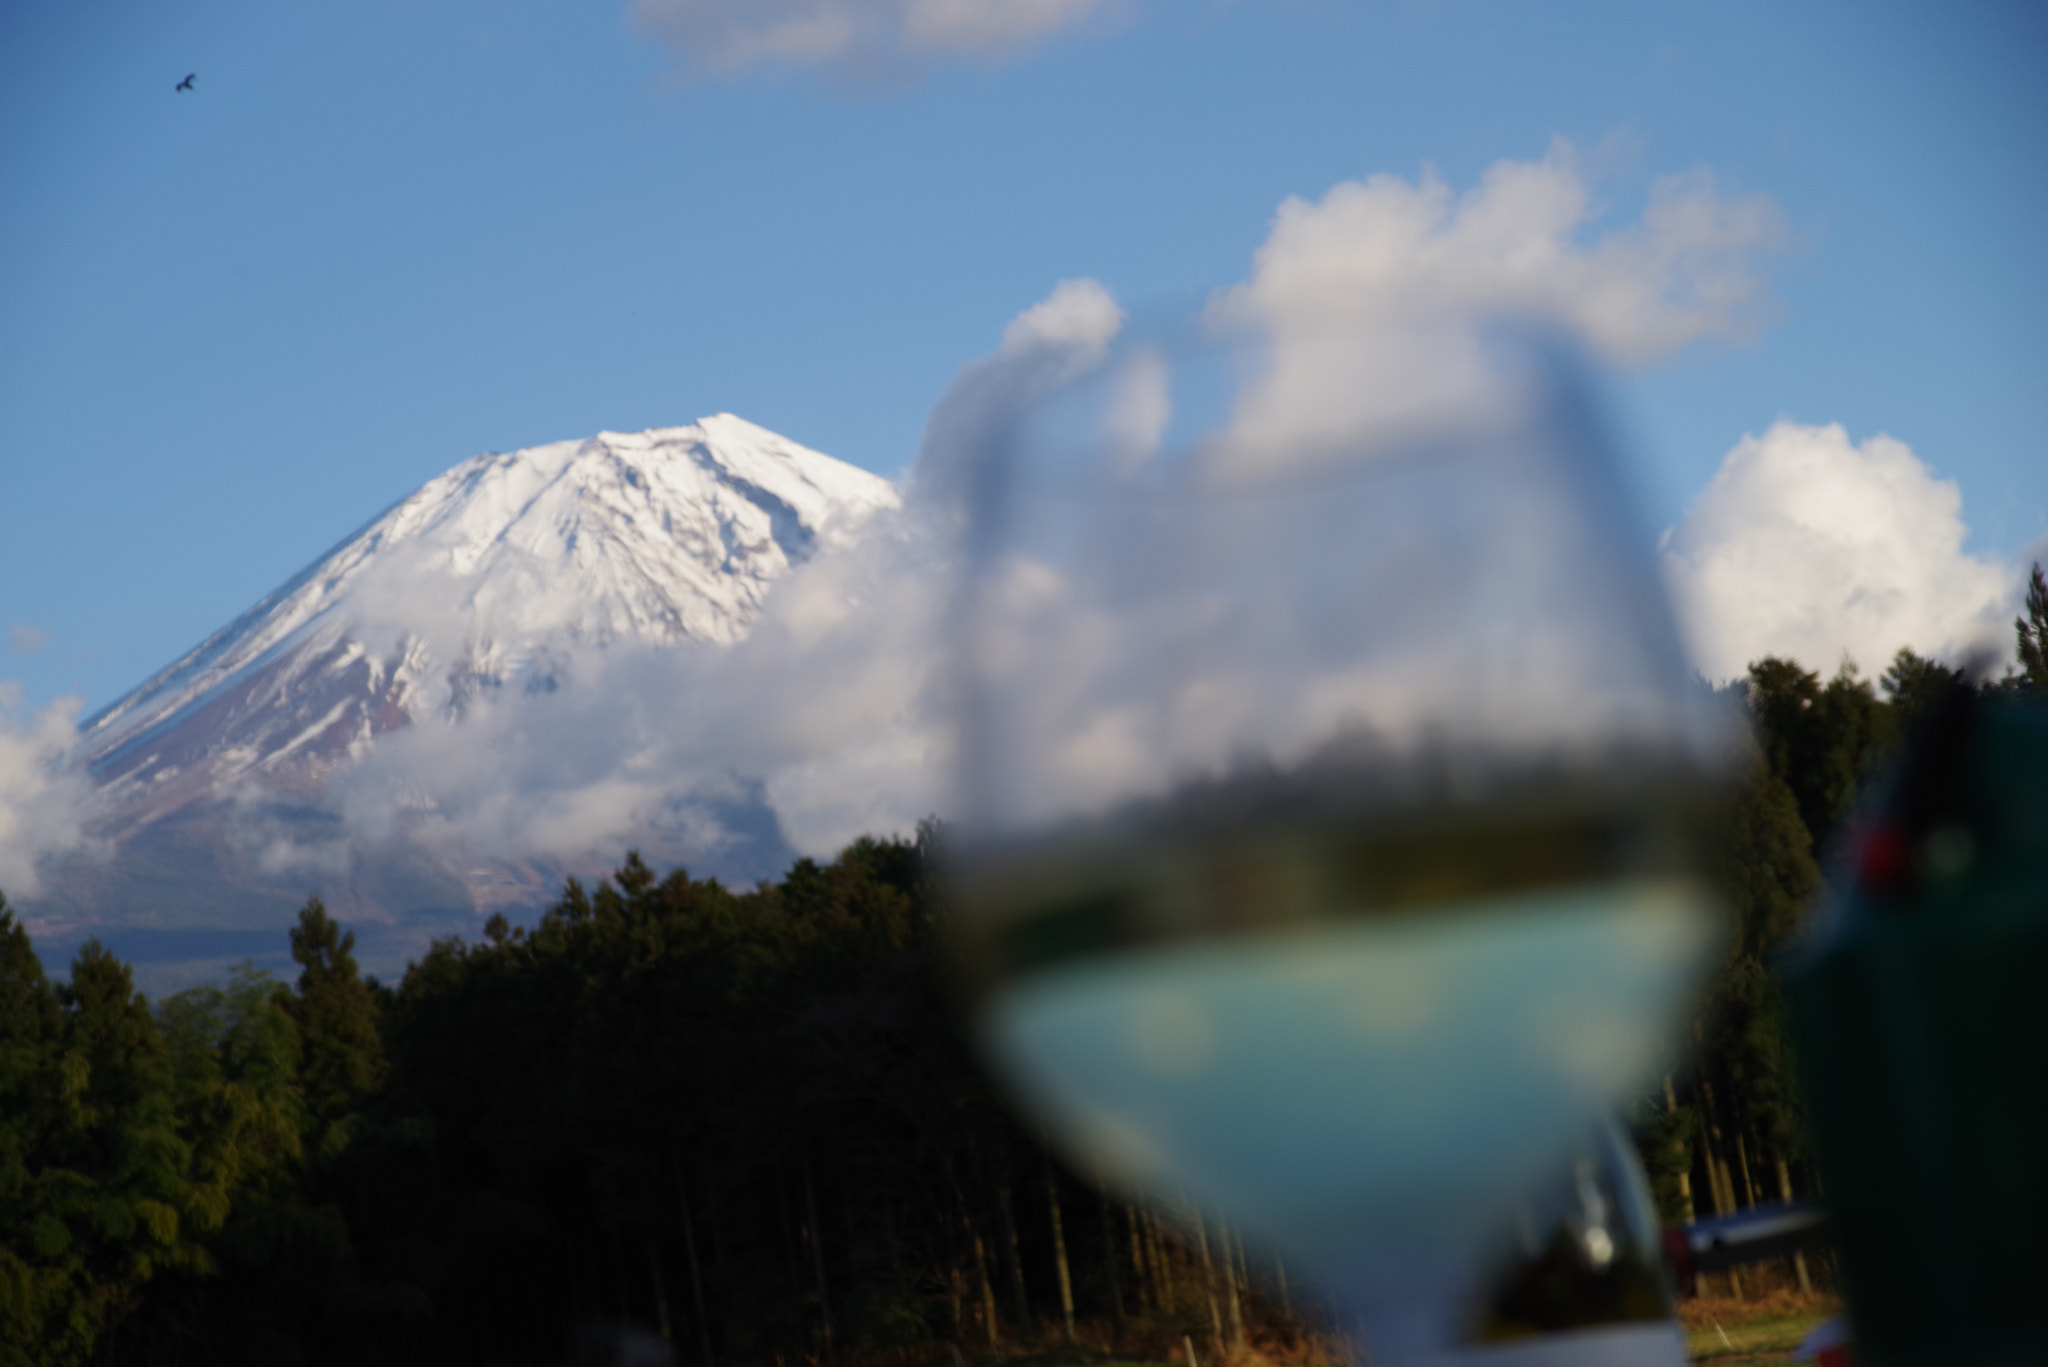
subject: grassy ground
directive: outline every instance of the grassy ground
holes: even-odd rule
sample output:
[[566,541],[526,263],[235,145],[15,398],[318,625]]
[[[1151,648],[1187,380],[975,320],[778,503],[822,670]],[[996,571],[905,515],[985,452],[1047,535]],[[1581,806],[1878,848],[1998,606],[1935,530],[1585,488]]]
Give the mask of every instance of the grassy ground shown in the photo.
[[[1775,1290],[1743,1300],[1721,1296],[1697,1297],[1682,1301],[1677,1315],[1686,1333],[1690,1362],[1722,1367],[1789,1362],[1792,1349],[1817,1325],[1841,1312],[1840,1302],[1830,1295],[1802,1296],[1787,1290]],[[1188,1367],[1183,1351],[1167,1351],[1176,1334],[1145,1345],[1125,1344],[1123,1354],[1088,1345],[1092,1336],[1083,1334],[1083,1342],[1072,1346],[1045,1342],[1036,1350],[976,1359],[971,1367]],[[1338,1344],[1312,1339],[1289,1345],[1286,1351],[1265,1343],[1276,1355],[1243,1350],[1219,1361],[1208,1342],[1197,1343],[1198,1367],[1312,1367],[1343,1362],[1342,1349]]]
[[1840,1313],[1840,1303],[1832,1297],[1802,1297],[1788,1292],[1776,1292],[1753,1301],[1737,1301],[1730,1298],[1695,1298],[1682,1304],[1679,1317],[1686,1328],[1690,1361],[1714,1364],[1718,1367],[1733,1367],[1737,1364],[1788,1362],[1792,1350],[1816,1325]]

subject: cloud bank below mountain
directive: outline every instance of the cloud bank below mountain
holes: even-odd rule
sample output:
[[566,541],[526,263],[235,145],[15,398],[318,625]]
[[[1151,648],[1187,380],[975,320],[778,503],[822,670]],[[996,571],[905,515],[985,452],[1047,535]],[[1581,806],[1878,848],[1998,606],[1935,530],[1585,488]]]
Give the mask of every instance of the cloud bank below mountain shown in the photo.
[[33,714],[23,713],[18,685],[0,681],[0,891],[16,898],[33,897],[42,887],[38,865],[52,855],[94,848],[86,828],[94,797],[89,780],[69,761],[78,736],[74,721],[80,706],[75,699],[61,700]]

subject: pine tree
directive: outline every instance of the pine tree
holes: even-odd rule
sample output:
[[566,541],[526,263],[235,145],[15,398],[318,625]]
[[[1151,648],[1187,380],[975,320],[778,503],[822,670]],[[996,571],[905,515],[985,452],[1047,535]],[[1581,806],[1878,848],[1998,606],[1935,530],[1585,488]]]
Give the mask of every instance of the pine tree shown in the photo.
[[283,1001],[298,1030],[301,1053],[298,1075],[309,1132],[320,1158],[331,1161],[347,1141],[348,1120],[381,1085],[386,1071],[375,996],[360,976],[352,953],[356,937],[332,920],[318,896],[310,898],[290,934],[292,957],[301,969],[294,994]]
[[1825,853],[1842,820],[1848,816],[1893,740],[1896,723],[1891,711],[1847,662],[1827,684],[1792,661],[1768,657],[1751,665],[1747,681],[1748,702],[1769,771],[1789,788],[1817,856]]
[[1721,876],[1736,915],[1734,954],[1761,961],[1773,953],[1797,924],[1819,883],[1819,873],[1793,791],[1758,758],[1748,769],[1737,792],[1721,854]]
[[194,1153],[193,1175],[214,1208],[209,1227],[218,1227],[238,1201],[286,1182],[301,1154],[301,1104],[297,1080],[298,1033],[281,1000],[280,986],[272,975],[246,963],[232,970],[228,987],[195,987],[171,997],[158,1008],[158,1021],[167,1045],[180,1124]]
[[2032,567],[2025,604],[2026,616],[2015,619],[2018,659],[2023,686],[2034,691],[2048,693],[2048,585],[2040,565],[2037,561]]
[[[63,1019],[58,1001],[26,933],[0,898],[0,1362],[26,1361],[31,1352],[53,1349],[70,1336],[62,1312],[75,1267],[69,1234],[56,1209],[59,1195],[43,1175],[49,1140],[58,1118],[62,1085],[59,1057]],[[90,1340],[80,1340],[71,1345],[81,1354]]]
[[1909,648],[1901,648],[1879,680],[1896,712],[1899,732],[1907,735],[1954,688],[1967,685],[1967,677],[1963,668],[1947,666],[1919,655]]
[[[1701,1213],[1724,1214],[1756,1198],[1757,1173],[1798,1162],[1804,1150],[1802,1123],[1791,1071],[1782,1001],[1768,964],[1808,907],[1820,881],[1811,839],[1791,787],[1780,777],[1761,746],[1743,774],[1718,851],[1719,881],[1733,914],[1726,953],[1704,992],[1684,1099],[1668,1080],[1633,1116],[1637,1143],[1665,1219],[1685,1219]],[[1782,706],[1791,698],[1792,722],[1776,717],[1780,764],[1788,747],[1825,743],[1826,693],[1811,674],[1785,666],[1764,670],[1764,701]],[[1768,719],[1758,717],[1759,741],[1771,741]]]
[[69,981],[48,994],[27,958],[27,937],[0,915],[0,993],[27,1014],[4,1031],[17,1066],[34,1059],[32,1071],[10,1078],[9,1104],[11,1140],[24,1142],[0,1182],[7,1256],[0,1258],[0,1347],[29,1333],[28,1361],[73,1364],[100,1355],[105,1336],[136,1307],[149,1284],[166,1272],[201,1272],[210,1262],[192,1235],[205,1219],[190,1179],[190,1150],[177,1131],[167,1053],[146,999],[134,991],[129,969],[94,939],[79,949]]

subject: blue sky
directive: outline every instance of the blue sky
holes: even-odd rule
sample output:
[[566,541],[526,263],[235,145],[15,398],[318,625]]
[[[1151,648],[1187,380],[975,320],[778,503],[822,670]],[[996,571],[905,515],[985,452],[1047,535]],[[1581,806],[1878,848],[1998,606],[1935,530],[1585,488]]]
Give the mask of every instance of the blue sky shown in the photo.
[[[20,0],[0,11],[0,47],[13,56],[0,96],[0,669],[31,712],[65,693],[107,704],[417,485],[471,453],[733,412],[886,475],[909,463],[928,409],[960,364],[990,349],[1008,319],[1069,277],[1096,277],[1127,302],[1205,291],[1246,280],[1281,202],[1382,173],[1414,181],[1428,164],[1458,193],[1499,161],[1539,162],[1560,136],[1574,147],[1601,212],[1585,236],[1638,222],[1656,177],[1709,167],[1721,197],[1768,196],[1784,231],[1752,252],[1770,321],[1746,341],[1709,336],[1623,372],[1616,395],[1655,527],[1681,523],[1740,439],[1780,420],[1845,428],[1829,467],[1853,476],[1880,432],[1960,491],[1966,563],[2011,571],[2048,532],[2048,257],[2039,246],[2048,211],[2047,11],[2020,5],[1135,0],[1090,7],[1029,43],[952,55],[884,45],[879,62],[785,61],[715,71],[725,0],[648,0],[638,24],[623,5],[551,0]],[[1783,483],[1723,488],[1719,543]],[[884,15],[908,0],[816,0],[820,9]]]

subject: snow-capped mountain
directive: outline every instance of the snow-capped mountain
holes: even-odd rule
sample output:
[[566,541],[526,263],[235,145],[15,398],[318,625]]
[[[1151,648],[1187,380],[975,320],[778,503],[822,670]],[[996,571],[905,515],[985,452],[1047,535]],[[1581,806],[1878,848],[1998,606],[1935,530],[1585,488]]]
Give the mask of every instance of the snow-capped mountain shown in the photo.
[[729,644],[745,635],[775,579],[897,497],[890,483],[725,413],[686,427],[599,436],[466,460],[394,506],[176,662],[84,724],[81,744],[112,808],[142,822],[249,778],[279,791],[313,792],[337,763],[364,755],[379,733],[459,710],[485,689],[553,689],[578,654],[620,642]]
[[[95,853],[67,860],[32,907],[46,953],[99,932],[160,990],[219,971],[246,953],[280,954],[284,928],[311,889],[366,930],[366,962],[390,971],[437,933],[472,930],[481,909],[530,907],[559,891],[562,865],[408,838],[362,841],[333,800],[338,786],[396,732],[423,728],[460,745],[481,702],[517,704],[546,727],[573,713],[577,685],[625,648],[722,651],[747,635],[775,581],[819,551],[849,541],[868,517],[899,502],[891,483],[724,413],[685,427],[598,436],[468,459],[405,498],[160,673],[82,724],[79,753],[98,787]],[[764,876],[788,853],[771,814],[740,797],[725,824],[753,825],[751,853],[731,876]],[[606,830],[605,840],[639,842],[641,832]]]

